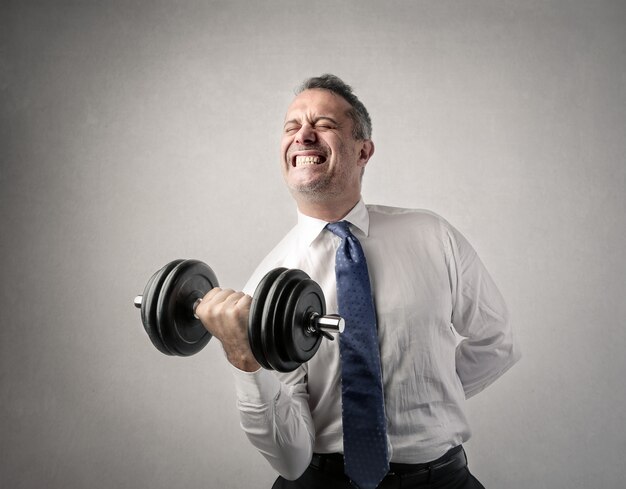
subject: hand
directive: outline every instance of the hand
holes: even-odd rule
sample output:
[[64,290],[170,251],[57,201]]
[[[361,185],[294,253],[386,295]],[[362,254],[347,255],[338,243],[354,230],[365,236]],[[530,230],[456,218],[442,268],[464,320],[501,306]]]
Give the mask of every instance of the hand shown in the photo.
[[251,372],[261,369],[250,348],[247,329],[250,309],[252,298],[242,292],[236,292],[231,289],[223,289],[216,287],[209,291],[203,298],[196,308],[195,313],[209,333],[210,333],[221,342],[228,360],[232,365],[241,370]]

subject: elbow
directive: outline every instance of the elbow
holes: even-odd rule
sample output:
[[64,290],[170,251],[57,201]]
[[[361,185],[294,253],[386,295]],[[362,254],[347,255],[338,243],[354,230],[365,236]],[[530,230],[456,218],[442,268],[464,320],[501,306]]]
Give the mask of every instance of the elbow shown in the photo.
[[285,479],[289,481],[294,481],[301,477],[305,471],[308,466],[309,465],[307,465],[302,468],[298,468],[298,470],[291,470],[281,473],[281,476]]
[[305,454],[305,450],[293,450],[288,454],[283,454],[280,460],[276,460],[276,463],[269,462],[279,473],[285,480],[294,481],[301,477],[308,467],[312,457],[312,451],[307,449]]
[[295,480],[302,476],[310,464],[312,457],[312,443],[304,443],[283,453],[283,459],[281,462],[281,468],[280,473],[282,477],[290,481]]
[[277,451],[269,450],[261,450],[262,454],[273,468],[286,480],[293,481],[299,478],[309,466],[313,454],[312,442],[306,443],[302,440],[299,441],[291,440],[291,443],[285,443],[285,439],[277,442],[277,446],[283,447]]

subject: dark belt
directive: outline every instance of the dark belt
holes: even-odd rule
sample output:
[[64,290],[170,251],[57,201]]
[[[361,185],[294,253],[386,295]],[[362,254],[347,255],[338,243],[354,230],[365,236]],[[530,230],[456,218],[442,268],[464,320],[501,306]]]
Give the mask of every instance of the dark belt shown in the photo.
[[[463,447],[460,445],[448,451],[448,452],[441,457],[431,462],[419,464],[410,464],[390,463],[390,470],[381,483],[381,488],[393,479],[401,482],[401,488],[410,485],[437,481],[452,473],[464,468],[467,464],[467,460]],[[334,453],[332,454],[313,454],[312,460],[310,465],[315,469],[333,475],[344,475],[344,466],[342,454]]]

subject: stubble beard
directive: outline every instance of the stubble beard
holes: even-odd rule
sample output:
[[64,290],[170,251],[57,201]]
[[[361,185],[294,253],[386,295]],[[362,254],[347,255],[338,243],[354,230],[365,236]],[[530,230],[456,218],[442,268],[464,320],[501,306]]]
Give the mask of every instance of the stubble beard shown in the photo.
[[[313,202],[320,202],[339,193],[338,189],[333,188],[337,185],[333,185],[333,174],[326,173],[319,176],[312,181],[305,183],[292,183],[288,184],[289,189],[294,197],[304,199]],[[331,157],[331,152],[329,148],[324,145],[317,144],[315,145],[308,145],[296,148],[296,150],[315,150],[325,155],[329,161]],[[289,165],[291,158],[290,154],[287,159]]]
[[332,184],[332,175],[324,175],[324,176],[313,182],[302,184],[293,184],[289,186],[290,192],[296,197],[304,199],[313,202],[320,202],[337,195],[340,193]]

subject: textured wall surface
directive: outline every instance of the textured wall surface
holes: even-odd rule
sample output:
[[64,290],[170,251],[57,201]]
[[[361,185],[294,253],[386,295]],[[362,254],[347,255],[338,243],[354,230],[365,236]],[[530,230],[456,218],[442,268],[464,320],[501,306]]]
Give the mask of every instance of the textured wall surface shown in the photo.
[[278,144],[283,115],[298,83],[306,77],[332,71],[351,83],[372,114],[376,152],[364,177],[366,202],[431,209],[447,218],[470,239],[506,297],[525,357],[494,386],[467,402],[474,435],[468,446],[471,468],[488,488],[618,488],[626,441],[625,268],[626,82],[626,3],[617,0],[477,1],[266,1],[14,1],[0,0],[0,486],[8,488],[268,488],[276,475],[240,432],[230,372],[217,341],[193,358],[166,358],[150,345],[131,300],[154,271],[172,258],[195,257],[211,263],[222,283],[239,289],[262,257],[295,222],[295,209],[278,171]]

